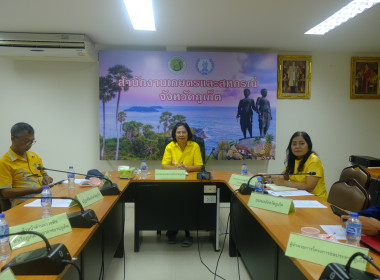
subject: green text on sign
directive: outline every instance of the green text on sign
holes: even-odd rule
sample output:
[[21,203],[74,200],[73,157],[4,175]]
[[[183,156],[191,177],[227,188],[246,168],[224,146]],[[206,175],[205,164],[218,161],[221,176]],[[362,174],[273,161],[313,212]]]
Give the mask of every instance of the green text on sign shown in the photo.
[[295,212],[295,208],[292,199],[278,197],[252,192],[251,196],[248,202],[248,206],[259,208],[276,212],[285,214],[289,214],[289,212]]
[[[367,256],[369,251],[367,248],[359,247],[338,242],[334,242],[323,239],[303,235],[295,233],[291,233],[288,242],[285,254],[287,256],[296,258],[315,263],[326,266],[330,263],[337,263],[345,265],[351,256],[356,252],[360,252]],[[350,266],[360,270],[365,270],[366,268],[367,261],[360,257],[356,257]]]
[[[47,239],[67,233],[72,231],[72,229],[66,213],[61,214],[57,215],[14,226],[10,227],[9,230],[10,233],[15,233],[23,231],[35,231],[44,235]],[[25,235],[18,235],[10,236],[10,244],[12,249],[16,249],[32,244],[42,241],[41,237],[37,235],[31,234],[27,234]]]
[[171,179],[178,180],[185,180],[186,178],[186,171],[184,170],[170,170],[156,169],[155,172],[155,179],[158,180],[168,180],[166,179],[173,180]]
[[[251,177],[249,176],[236,174],[232,174],[228,183],[232,186],[232,185],[239,186],[244,183],[246,185]],[[257,180],[256,176],[255,178],[254,178],[250,181],[250,185],[254,185]]]
[[[103,196],[100,191],[99,188],[95,187],[81,193],[77,194],[75,198],[82,204],[83,208],[84,208],[98,201],[103,199]],[[74,201],[69,205],[74,205],[76,204]]]

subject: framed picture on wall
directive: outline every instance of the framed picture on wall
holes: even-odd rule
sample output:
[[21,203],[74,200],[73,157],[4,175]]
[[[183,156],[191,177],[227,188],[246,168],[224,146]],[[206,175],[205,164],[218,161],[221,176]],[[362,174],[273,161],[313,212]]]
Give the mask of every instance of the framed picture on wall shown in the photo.
[[379,71],[380,57],[351,57],[351,82],[350,99],[380,99],[379,78]]
[[285,98],[306,99],[310,98],[311,65],[312,60],[311,56],[290,56],[278,55],[278,67],[277,80],[278,84],[277,89],[277,98]]

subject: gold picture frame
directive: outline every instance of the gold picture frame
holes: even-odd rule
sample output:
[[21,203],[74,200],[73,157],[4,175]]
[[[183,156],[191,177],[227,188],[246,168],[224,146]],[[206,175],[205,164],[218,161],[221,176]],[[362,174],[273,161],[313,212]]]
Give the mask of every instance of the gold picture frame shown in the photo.
[[281,99],[283,98],[306,99],[310,98],[311,67],[312,56],[292,56],[278,55],[278,75],[277,98]]
[[351,60],[350,97],[352,99],[380,99],[380,89],[379,85],[380,81],[379,77],[380,57],[352,57]]

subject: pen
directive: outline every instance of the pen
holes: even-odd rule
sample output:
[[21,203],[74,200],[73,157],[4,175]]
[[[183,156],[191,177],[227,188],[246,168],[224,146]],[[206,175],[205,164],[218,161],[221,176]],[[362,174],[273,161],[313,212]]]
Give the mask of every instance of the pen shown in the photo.
[[55,183],[50,185],[50,187],[52,187],[56,185],[62,184],[65,180],[60,180],[62,181],[59,181]]

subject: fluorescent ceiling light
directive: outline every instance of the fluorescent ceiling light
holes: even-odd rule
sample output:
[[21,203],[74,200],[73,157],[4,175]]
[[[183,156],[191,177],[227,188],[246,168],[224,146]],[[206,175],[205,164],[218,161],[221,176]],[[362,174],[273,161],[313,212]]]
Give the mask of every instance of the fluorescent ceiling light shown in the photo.
[[152,2],[151,0],[124,0],[125,5],[131,21],[134,29],[139,30],[156,31]]
[[380,2],[380,0],[354,0],[341,9],[331,16],[316,26],[312,28],[303,34],[322,35],[333,29],[352,18],[368,9],[372,7]]

